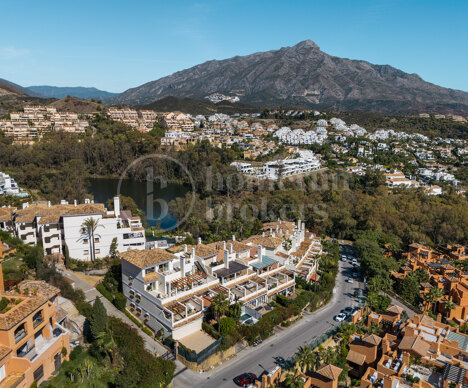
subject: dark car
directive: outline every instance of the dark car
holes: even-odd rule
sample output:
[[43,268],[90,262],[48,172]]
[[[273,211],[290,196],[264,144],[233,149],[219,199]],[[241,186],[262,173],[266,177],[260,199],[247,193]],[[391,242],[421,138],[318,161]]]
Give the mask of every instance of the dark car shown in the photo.
[[255,374],[251,373],[245,373],[243,374],[238,376],[233,379],[234,383],[239,386],[243,387],[248,385],[254,383],[257,378],[257,377]]
[[352,314],[353,312],[353,308],[351,307],[347,307],[344,309],[340,311],[348,316]]

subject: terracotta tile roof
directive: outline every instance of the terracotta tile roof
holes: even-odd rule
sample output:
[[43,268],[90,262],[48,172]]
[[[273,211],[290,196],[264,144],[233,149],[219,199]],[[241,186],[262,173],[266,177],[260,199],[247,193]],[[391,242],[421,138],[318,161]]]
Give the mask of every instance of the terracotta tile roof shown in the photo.
[[365,361],[366,357],[366,356],[360,353],[353,350],[350,350],[346,358],[346,360],[355,364],[359,365],[363,365]]
[[140,268],[144,268],[153,265],[165,262],[177,258],[176,256],[164,250],[159,248],[148,250],[130,250],[119,254],[121,258]]
[[433,288],[433,287],[430,283],[426,282],[422,283],[421,282],[421,286],[424,288]]
[[333,365],[328,364],[318,370],[317,371],[316,373],[325,377],[331,380],[337,380],[342,371],[342,369],[337,367]]
[[9,221],[11,217],[10,216],[11,209],[9,208],[4,207],[0,207],[0,222],[2,222]]
[[401,314],[403,312],[403,308],[400,308],[402,307],[395,305],[390,306],[387,310],[389,312],[390,312],[397,314]]
[[291,235],[296,226],[293,222],[287,221],[274,221],[276,222],[271,222],[263,224],[263,230],[267,231],[268,230],[272,229],[272,231],[276,231],[276,227],[278,226],[278,229],[283,233],[285,233],[287,229]]
[[9,354],[12,350],[9,348],[3,345],[0,345],[0,360],[1,360]]
[[206,245],[204,244],[198,244],[196,245],[189,245],[187,249],[187,252],[191,252],[193,247],[194,249],[195,247],[195,255],[201,258],[214,255],[218,253],[220,249],[215,246],[211,244]]
[[254,235],[243,241],[243,243],[248,244],[253,244],[260,245],[267,248],[275,249],[279,247],[282,243],[283,239],[277,237],[267,236],[264,237],[260,235]]
[[18,286],[21,291],[25,291],[27,289],[32,292],[36,290],[36,295],[29,296],[17,293],[12,291],[1,294],[0,297],[4,297],[17,299],[21,299],[22,301],[7,312],[0,315],[0,330],[8,330],[20,322],[32,313],[36,311],[50,299],[59,293],[59,289],[43,281],[23,281]]
[[[252,248],[253,247],[246,244],[238,241],[228,240],[230,241],[226,241],[226,249],[230,251],[231,243],[232,245],[233,251],[237,253],[252,249]],[[210,243],[205,245],[217,251],[223,249],[223,245],[224,245],[222,241],[217,241],[219,242]]]
[[423,341],[420,337],[410,336],[405,336],[400,343],[398,347],[400,350],[404,350],[409,351],[411,350],[415,352],[422,357],[426,356],[428,349],[429,351],[430,346],[427,342]]
[[363,337],[363,341],[369,344],[377,346],[378,345],[379,345],[382,339],[382,338],[374,334],[369,334]]
[[50,208],[47,204],[41,203],[36,204],[32,204],[25,208],[16,211],[16,218],[18,222],[32,222],[36,216],[46,217],[47,216],[81,215],[90,214],[103,214],[105,210],[104,204],[100,203],[79,204],[75,207],[73,204],[61,205],[51,205]]
[[415,315],[418,317],[421,324],[428,327],[432,327],[431,328],[435,326],[436,321],[427,315],[425,314],[417,314],[419,315]]
[[180,245],[176,245],[169,247],[167,250],[167,251],[172,253],[176,253],[180,252],[184,250],[184,247]]
[[41,217],[39,222],[37,223],[40,224],[55,224],[59,223],[60,219],[60,215],[51,215],[47,216]]

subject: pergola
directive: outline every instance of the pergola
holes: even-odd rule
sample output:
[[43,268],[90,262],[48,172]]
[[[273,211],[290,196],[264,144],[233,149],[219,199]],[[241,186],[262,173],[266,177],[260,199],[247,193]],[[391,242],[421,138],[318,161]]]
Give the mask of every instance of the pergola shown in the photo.
[[171,282],[171,287],[174,288],[178,289],[182,289],[191,284],[207,278],[207,274],[200,272],[195,272],[197,273],[178,279]]

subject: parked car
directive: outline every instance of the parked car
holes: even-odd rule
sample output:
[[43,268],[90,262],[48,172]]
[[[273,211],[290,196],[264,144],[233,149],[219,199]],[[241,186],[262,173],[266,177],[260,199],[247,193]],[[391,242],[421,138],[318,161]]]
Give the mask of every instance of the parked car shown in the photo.
[[347,260],[345,256],[341,256],[341,261],[346,262]]
[[353,264],[351,265],[357,265],[358,263],[356,259],[353,259],[351,263]]
[[285,359],[283,357],[279,356],[275,357],[275,360],[277,364],[281,364],[281,365],[285,363]]
[[259,345],[264,341],[261,339],[257,339],[259,340],[256,340],[253,344],[254,347]]
[[353,284],[353,279],[352,278],[348,278],[346,281],[349,283]]
[[341,311],[343,313],[347,315],[348,316],[352,314],[354,310],[352,307],[347,307]]
[[344,313],[340,313],[334,317],[334,320],[338,322],[340,322],[344,321],[347,317]]
[[251,373],[245,373],[243,374],[238,376],[233,379],[234,383],[239,386],[243,387],[248,385],[254,383],[257,378],[257,377],[255,374]]

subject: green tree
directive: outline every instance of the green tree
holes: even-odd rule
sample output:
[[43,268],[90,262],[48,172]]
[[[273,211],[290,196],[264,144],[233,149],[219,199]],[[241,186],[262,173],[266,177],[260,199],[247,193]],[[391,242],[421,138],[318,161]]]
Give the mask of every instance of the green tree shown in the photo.
[[106,331],[108,323],[108,319],[107,312],[103,304],[97,296],[93,305],[92,313],[90,319],[90,328],[92,336],[95,339],[99,338],[100,335]]
[[400,283],[398,288],[398,292],[401,297],[412,304],[416,304],[419,294],[420,285],[416,278],[410,274],[403,279]]
[[230,317],[225,317],[220,320],[220,325],[219,323],[220,328],[220,332],[223,337],[224,337],[234,332],[236,327],[236,323],[234,319]]
[[451,300],[446,300],[444,304],[444,308],[446,319],[450,315],[450,311],[455,309],[456,308],[456,304]]
[[91,260],[93,263],[95,260],[95,245],[96,231],[99,227],[103,227],[105,226],[99,224],[99,219],[98,219],[91,217],[86,219],[85,219],[82,225],[81,226],[81,233],[88,238],[89,244],[90,244]]
[[217,294],[214,298],[211,305],[212,310],[217,320],[218,324],[218,332],[220,332],[220,322],[221,316],[225,314],[228,310],[229,306],[229,301],[226,296],[227,295],[221,294]]

